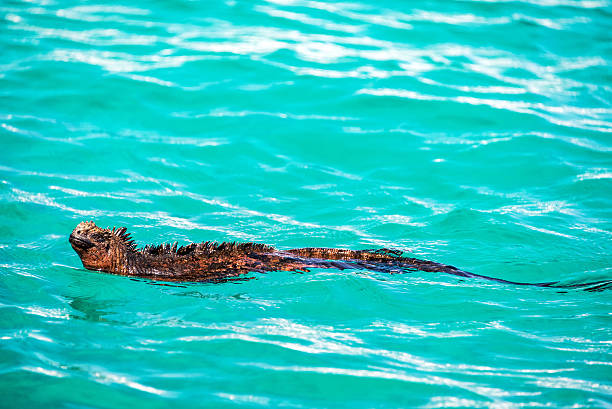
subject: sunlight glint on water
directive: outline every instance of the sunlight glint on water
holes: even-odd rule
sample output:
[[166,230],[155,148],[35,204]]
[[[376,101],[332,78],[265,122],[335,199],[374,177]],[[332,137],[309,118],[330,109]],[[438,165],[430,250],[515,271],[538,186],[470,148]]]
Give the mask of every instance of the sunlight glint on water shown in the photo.
[[270,273],[235,283],[167,286],[84,270],[66,238],[79,221],[93,219],[101,226],[127,225],[137,242],[257,241],[280,247],[400,248],[412,256],[451,264],[473,273],[522,282],[558,281],[568,284],[610,279],[611,232],[612,16],[609,2],[572,0],[379,2],[276,1],[94,3],[19,0],[1,3],[0,196],[0,407],[120,408],[213,407],[493,407],[609,407],[612,398],[610,332],[611,293],[519,287],[431,273],[393,275],[371,272],[316,270],[306,274]]

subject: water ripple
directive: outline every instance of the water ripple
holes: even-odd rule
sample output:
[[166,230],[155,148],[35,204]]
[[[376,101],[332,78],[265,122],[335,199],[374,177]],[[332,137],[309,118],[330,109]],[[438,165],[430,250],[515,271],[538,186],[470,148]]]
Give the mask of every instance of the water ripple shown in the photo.
[[189,407],[204,401],[208,406],[377,407],[577,407],[607,407],[611,396],[610,293],[515,286],[428,272],[397,274],[328,269],[299,274],[272,272],[229,283],[162,283],[86,271],[65,238],[79,221],[94,218],[99,225],[126,225],[139,243],[217,240],[258,241],[284,248],[312,246],[409,249],[408,255],[448,263],[479,274],[524,282],[580,283],[610,279],[610,193],[611,167],[610,2],[606,0],[476,0],[420,3],[295,0],[110,4],[104,1],[74,5],[61,0],[37,0],[0,3],[1,90],[0,107],[0,346],[3,400],[15,407],[49,406],[98,407]]
[[[388,96],[425,101],[452,102],[471,105],[484,105],[496,109],[501,109],[523,114],[535,115],[544,119],[553,124],[558,125],[602,132],[612,132],[612,122],[599,119],[602,115],[607,118],[612,112],[612,110],[605,108],[588,108],[565,106],[549,106],[539,103],[535,104],[521,101],[514,101],[494,99],[489,99],[466,96],[446,97],[423,94],[409,90],[389,89],[362,89],[356,92],[360,94],[378,96]],[[582,116],[587,116],[587,118],[564,119],[559,117],[565,114],[574,114]],[[557,114],[556,116],[546,114]]]

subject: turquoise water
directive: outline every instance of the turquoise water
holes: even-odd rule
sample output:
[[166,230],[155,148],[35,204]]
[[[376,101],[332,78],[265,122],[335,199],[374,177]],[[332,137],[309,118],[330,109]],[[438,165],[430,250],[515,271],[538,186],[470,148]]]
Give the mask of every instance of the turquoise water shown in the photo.
[[611,278],[612,230],[612,5],[606,0],[444,1],[411,2],[358,0],[339,4],[314,1],[132,2],[122,7],[113,3],[32,0],[0,2],[0,388],[2,408],[198,408],[202,407],[383,408],[493,407],[612,408],[612,293],[528,288],[425,272],[396,275],[369,272],[318,270],[303,274],[271,273],[236,283],[166,286],[84,270],[66,238],[79,221],[92,219],[102,226],[127,226],[138,243],[230,240],[263,242],[282,248],[321,246],[354,248],[391,247],[477,273],[517,281],[557,281],[568,284]]

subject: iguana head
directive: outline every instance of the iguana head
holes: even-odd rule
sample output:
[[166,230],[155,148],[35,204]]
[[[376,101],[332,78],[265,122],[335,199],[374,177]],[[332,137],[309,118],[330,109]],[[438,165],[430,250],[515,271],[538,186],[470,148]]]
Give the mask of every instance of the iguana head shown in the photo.
[[135,246],[129,235],[124,227],[117,229],[104,229],[99,227],[92,221],[87,221],[78,224],[69,237],[69,241],[73,248],[79,256],[85,268],[89,269],[109,272],[113,272],[113,265],[117,266],[120,260],[127,252],[135,250]]

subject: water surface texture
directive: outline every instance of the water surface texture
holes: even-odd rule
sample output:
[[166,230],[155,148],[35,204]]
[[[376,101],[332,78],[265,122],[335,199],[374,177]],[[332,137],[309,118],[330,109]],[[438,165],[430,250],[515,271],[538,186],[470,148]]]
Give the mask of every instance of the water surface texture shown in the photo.
[[68,2],[61,0],[5,0],[0,9],[0,408],[198,408],[269,407],[308,408],[487,407],[611,408],[612,402],[612,291],[593,292],[523,287],[433,273],[387,274],[364,271],[313,270],[309,273],[251,274],[252,280],[224,284],[198,283],[174,287],[84,270],[66,238],[79,221],[92,219],[102,226],[127,226],[138,243],[253,240],[284,248],[317,246],[353,248],[390,247],[476,273],[515,281],[577,283],[611,278],[612,230],[612,7],[608,0],[441,1],[205,1]]

